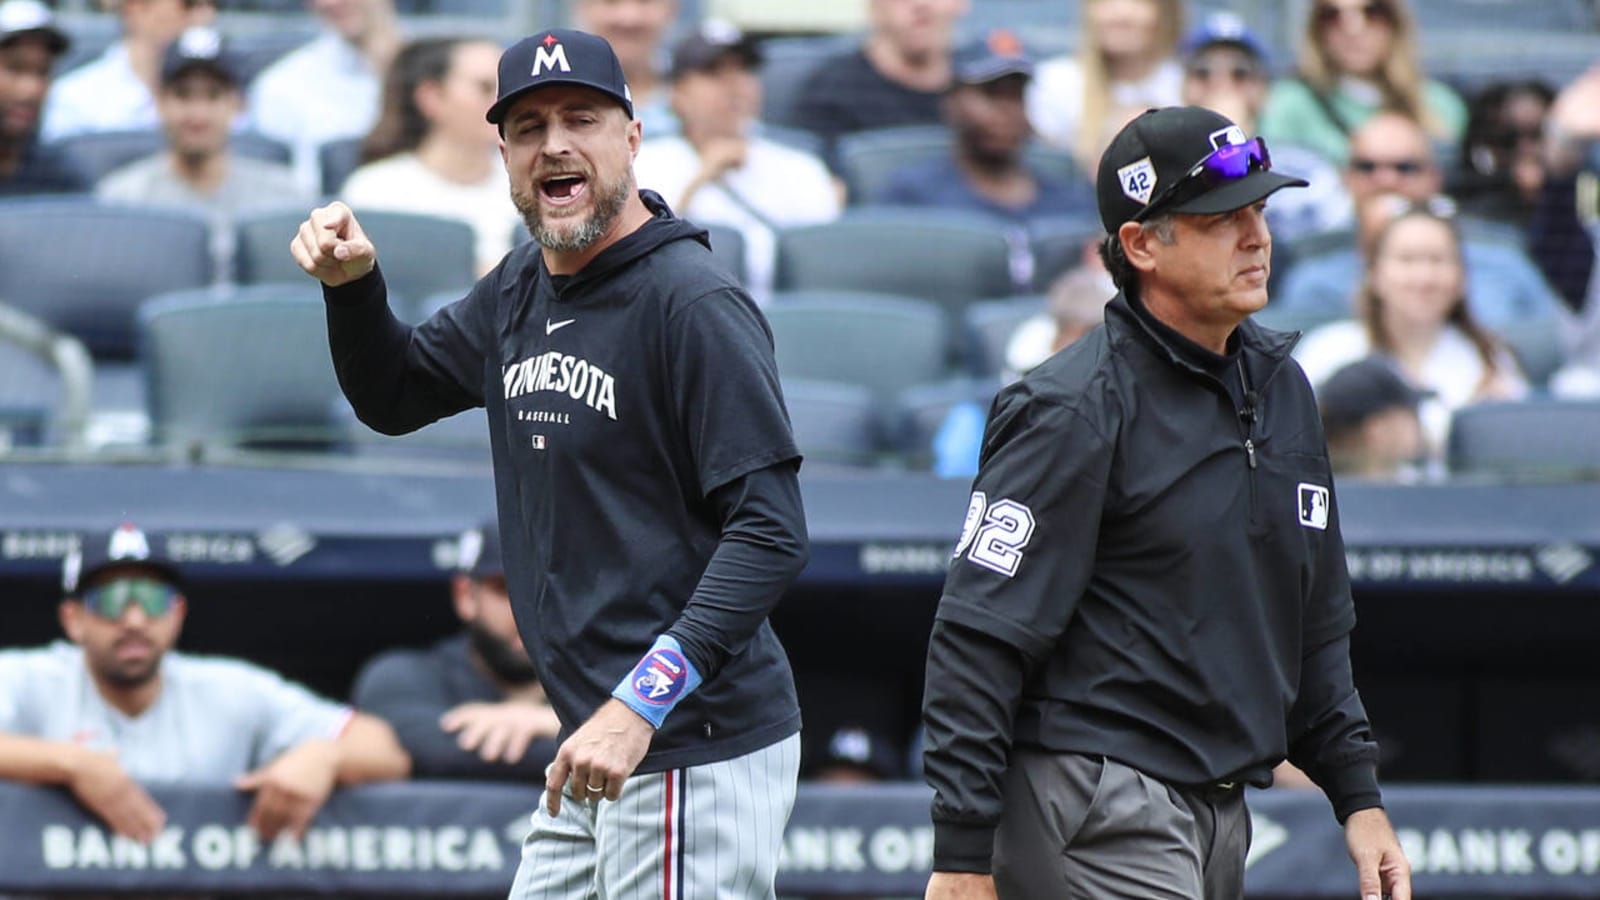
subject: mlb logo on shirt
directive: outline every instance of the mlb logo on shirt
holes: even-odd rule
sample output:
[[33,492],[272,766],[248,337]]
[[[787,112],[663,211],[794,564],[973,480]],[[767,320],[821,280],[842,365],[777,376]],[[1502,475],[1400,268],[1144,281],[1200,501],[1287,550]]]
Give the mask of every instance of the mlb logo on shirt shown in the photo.
[[1303,526],[1319,530],[1325,530],[1328,522],[1329,508],[1329,492],[1327,488],[1316,484],[1299,483],[1298,490],[1299,523]]
[[546,437],[541,434],[535,434],[531,436],[531,445],[534,450],[546,450]]

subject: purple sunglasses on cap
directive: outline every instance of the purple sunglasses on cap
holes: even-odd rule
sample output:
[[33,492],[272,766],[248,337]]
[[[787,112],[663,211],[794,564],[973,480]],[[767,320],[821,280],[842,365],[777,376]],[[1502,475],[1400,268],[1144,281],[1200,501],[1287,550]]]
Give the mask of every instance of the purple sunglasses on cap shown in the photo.
[[1224,145],[1206,156],[1154,198],[1133,220],[1143,222],[1166,206],[1176,205],[1181,195],[1185,199],[1202,194],[1225,183],[1238,180],[1255,171],[1268,171],[1271,167],[1270,155],[1263,138],[1257,137],[1241,144]]

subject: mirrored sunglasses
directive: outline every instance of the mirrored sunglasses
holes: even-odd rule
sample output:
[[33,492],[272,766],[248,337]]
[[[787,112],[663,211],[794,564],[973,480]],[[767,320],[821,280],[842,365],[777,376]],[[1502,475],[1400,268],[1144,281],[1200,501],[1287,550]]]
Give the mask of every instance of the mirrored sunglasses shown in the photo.
[[1245,177],[1254,172],[1271,170],[1270,154],[1263,139],[1258,137],[1241,144],[1226,145],[1218,148],[1197,163],[1186,173],[1153,198],[1141,213],[1134,217],[1134,221],[1145,221],[1168,207]]
[[156,618],[166,614],[173,608],[179,595],[177,588],[162,581],[143,578],[126,578],[109,581],[84,591],[81,599],[86,609],[94,615],[111,620],[120,619],[130,606],[137,605],[149,618]]

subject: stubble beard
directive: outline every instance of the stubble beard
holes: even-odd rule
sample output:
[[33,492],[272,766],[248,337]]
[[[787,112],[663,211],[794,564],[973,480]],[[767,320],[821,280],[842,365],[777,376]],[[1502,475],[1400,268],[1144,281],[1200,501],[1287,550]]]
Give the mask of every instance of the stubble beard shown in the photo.
[[545,249],[557,252],[577,252],[587,249],[610,230],[620,215],[634,189],[632,176],[630,172],[620,177],[607,188],[598,191],[594,194],[593,209],[588,215],[568,225],[558,218],[547,221],[541,214],[537,184],[530,183],[527,188],[514,184],[511,189],[512,199],[533,239]]

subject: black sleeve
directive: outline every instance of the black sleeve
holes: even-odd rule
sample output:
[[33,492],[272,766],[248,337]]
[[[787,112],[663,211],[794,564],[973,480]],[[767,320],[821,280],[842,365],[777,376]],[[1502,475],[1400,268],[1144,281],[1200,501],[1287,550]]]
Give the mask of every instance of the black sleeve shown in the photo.
[[1578,175],[1552,175],[1545,181],[1528,228],[1529,253],[1552,287],[1572,310],[1581,310],[1595,269],[1596,248],[1580,217],[1578,206]]
[[1324,790],[1341,824],[1354,811],[1383,806],[1376,774],[1378,747],[1354,684],[1349,655],[1350,641],[1347,633],[1308,650],[1303,659],[1299,694],[1289,717],[1289,759]]
[[782,397],[770,328],[752,300],[741,289],[725,288],[703,295],[675,311],[668,324],[668,374],[679,428],[686,438],[703,498],[747,473],[779,463],[800,459]]
[[533,741],[520,761],[512,764],[485,761],[476,754],[462,749],[454,736],[440,728],[440,718],[455,705],[445,691],[443,681],[432,666],[412,653],[386,653],[370,661],[358,676],[351,699],[355,708],[377,716],[390,724],[413,762],[413,778],[452,778],[542,783],[544,769],[554,758],[558,745],[554,737]]
[[928,660],[923,718],[929,741],[923,762],[933,788],[934,869],[987,872],[1001,803],[1000,786],[1011,744],[1015,711],[1028,673],[1049,656],[1072,618],[1093,570],[1114,445],[1072,408],[1030,397],[1023,390],[1007,389],[996,400],[987,425],[979,471],[938,609]]
[[728,659],[742,650],[808,561],[808,540],[795,463],[785,462],[748,473],[714,491],[710,499],[723,521],[721,540],[683,613],[667,632],[678,640],[703,679],[712,679]]
[[986,873],[990,871],[994,832],[1001,814],[1002,777],[1007,765],[1013,720],[1022,692],[1026,668],[1020,650],[989,635],[945,621],[934,622],[927,659],[923,717],[925,734],[924,777],[936,793],[931,813],[935,826],[933,870]]
[[361,421],[382,434],[404,434],[471,407],[483,405],[485,343],[481,308],[493,295],[489,286],[498,270],[480,281],[468,297],[443,309],[415,328],[397,320],[388,307],[386,287],[378,267],[370,275],[334,289],[324,286],[330,347],[339,384]]

